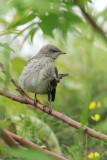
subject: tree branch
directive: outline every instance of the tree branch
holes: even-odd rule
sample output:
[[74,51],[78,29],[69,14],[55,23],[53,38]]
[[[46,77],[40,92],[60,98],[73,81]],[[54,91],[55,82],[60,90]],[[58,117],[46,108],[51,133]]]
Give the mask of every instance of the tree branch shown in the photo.
[[82,13],[85,18],[90,24],[94,30],[98,32],[102,37],[103,39],[107,41],[107,38],[106,33],[101,29],[103,28],[99,28],[101,27],[97,25],[97,24],[91,15],[88,14],[85,10],[85,6],[83,6],[83,5],[79,0],[75,0],[74,3],[74,4],[78,5],[78,6],[80,9]]
[[17,148],[19,147],[19,143],[7,132],[0,127],[0,137],[4,140],[6,144],[10,146],[10,147]]
[[29,148],[35,149],[44,153],[51,156],[52,157],[57,160],[67,160],[67,159],[54,153],[49,151],[45,149],[44,149],[36,144],[35,144],[28,140],[24,139],[24,138],[17,135],[6,130],[4,131],[10,136],[18,143],[21,145],[26,147]]
[[[54,117],[62,121],[70,126],[71,126],[78,129],[82,129],[84,133],[85,133],[91,136],[92,137],[97,138],[104,141],[107,141],[107,135],[105,135],[94,130],[70,118],[63,114],[52,109],[51,113],[50,111],[50,108],[47,106],[45,106],[38,101],[37,100],[36,106],[37,104],[37,108],[38,108],[44,112],[49,114]],[[18,91],[22,96],[22,97],[17,96],[10,92],[4,92],[4,90],[0,88],[0,95],[3,96],[8,97],[8,98],[21,103],[25,104],[29,104],[33,106],[35,106],[34,101],[34,100],[27,95],[16,82],[16,81],[13,80],[15,79],[11,79],[11,81]],[[0,67],[2,68],[2,71],[4,67],[3,64],[0,63]],[[4,73],[6,74],[5,71]]]
[[[50,110],[48,106],[45,106],[39,102],[37,102],[37,108],[38,108],[44,112],[51,115],[52,116],[62,121],[70,126],[71,126],[78,129],[82,129],[84,133],[85,133],[93,137],[97,138],[101,140],[107,141],[107,136],[92,129],[86,126],[84,126],[80,123],[70,118],[63,114],[52,109],[52,112],[50,112]],[[8,98],[21,103],[25,104],[29,104],[33,106],[34,106],[34,100],[30,98],[30,97],[26,95],[27,96],[22,95],[22,97],[17,96],[10,92],[4,92],[3,89],[0,88],[0,95],[3,96],[8,97]]]
[[94,30],[98,32],[102,37],[103,39],[107,41],[107,37],[105,32],[104,34],[104,32],[96,23],[93,19],[85,10],[85,9],[79,6],[80,9],[85,18],[90,24]]

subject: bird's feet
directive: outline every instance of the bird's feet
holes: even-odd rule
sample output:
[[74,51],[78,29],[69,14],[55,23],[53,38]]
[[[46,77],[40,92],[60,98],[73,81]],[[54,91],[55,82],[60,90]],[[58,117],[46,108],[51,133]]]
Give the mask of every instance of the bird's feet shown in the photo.
[[45,107],[48,107],[48,114],[51,114],[52,112],[52,108],[48,106],[43,106],[43,109],[41,110],[45,111]]
[[49,107],[49,111],[48,114],[51,114],[52,113],[52,109],[53,108]]

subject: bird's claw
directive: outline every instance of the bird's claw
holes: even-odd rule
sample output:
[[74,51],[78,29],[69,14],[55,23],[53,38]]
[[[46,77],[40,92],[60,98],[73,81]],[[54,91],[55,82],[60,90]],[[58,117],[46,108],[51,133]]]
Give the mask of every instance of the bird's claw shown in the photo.
[[49,107],[49,111],[48,114],[51,114],[52,113],[52,109],[53,108]]
[[[48,107],[49,111],[48,110],[48,115],[52,113],[52,108],[50,107]],[[42,111],[45,111],[45,106],[43,106]]]

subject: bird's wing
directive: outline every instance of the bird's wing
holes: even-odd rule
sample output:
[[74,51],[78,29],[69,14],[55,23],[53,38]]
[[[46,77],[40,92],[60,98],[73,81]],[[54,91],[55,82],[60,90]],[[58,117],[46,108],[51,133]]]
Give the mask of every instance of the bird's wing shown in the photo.
[[57,83],[59,82],[58,77],[58,71],[56,67],[55,68],[55,73],[56,77],[52,80],[50,82],[50,87],[48,88],[50,88],[48,92],[48,101],[50,102],[55,100],[56,91]]
[[48,94],[48,101],[50,102],[55,100],[56,91],[57,83],[61,82],[60,81],[60,79],[62,79],[64,77],[69,76],[69,74],[58,74],[58,71],[56,67],[55,68],[55,75],[56,75],[54,79],[50,81],[50,85],[49,89],[50,87]]

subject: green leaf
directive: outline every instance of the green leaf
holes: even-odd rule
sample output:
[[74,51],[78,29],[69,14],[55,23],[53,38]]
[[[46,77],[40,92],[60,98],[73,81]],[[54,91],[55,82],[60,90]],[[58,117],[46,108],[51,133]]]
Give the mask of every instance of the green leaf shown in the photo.
[[37,30],[36,26],[35,28],[32,28],[29,33],[31,41],[32,43],[33,41],[33,40],[35,33]]
[[55,27],[59,25],[58,21],[58,17],[57,14],[48,14],[50,15],[45,16],[47,15],[42,16],[41,19],[42,22],[39,24],[40,27],[43,31],[43,33],[51,36],[53,35],[52,31],[56,28]]
[[13,52],[16,52],[6,43],[0,43],[0,47],[2,47]]
[[19,34],[19,31],[17,30],[5,30],[0,32],[0,37],[4,35],[11,34]]
[[79,23],[82,22],[81,18],[76,15],[77,14],[66,12],[59,12],[57,16],[57,14],[49,13],[46,17],[46,15],[40,17],[41,21],[41,23],[39,23],[39,25],[43,31],[43,33],[49,35],[49,36],[53,36],[53,31],[54,29],[58,29],[60,32],[61,30],[61,32],[64,37],[66,36],[69,29],[71,29],[71,26],[75,24],[75,23]]
[[23,25],[27,23],[29,23],[27,22],[34,20],[32,19],[36,18],[36,16],[34,12],[30,13],[32,14],[28,14],[25,18],[25,14],[21,19],[19,19],[15,22],[14,22],[11,24],[10,25],[8,28],[8,29],[13,28],[17,28],[15,27]]

